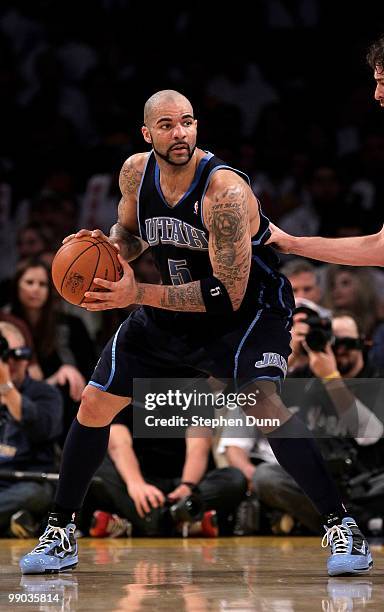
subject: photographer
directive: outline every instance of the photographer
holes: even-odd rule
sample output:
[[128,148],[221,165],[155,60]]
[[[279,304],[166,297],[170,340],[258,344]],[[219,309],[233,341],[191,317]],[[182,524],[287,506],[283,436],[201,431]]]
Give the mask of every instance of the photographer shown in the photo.
[[[365,470],[371,470],[381,465],[383,424],[374,412],[380,398],[382,372],[365,363],[363,355],[363,343],[359,335],[357,324],[353,317],[347,314],[334,316],[331,322],[316,317],[316,312],[302,313],[300,315],[300,328],[296,330],[295,339],[306,358],[307,365],[295,371],[293,375],[298,384],[287,381],[284,392],[286,404],[296,411],[318,439],[320,449],[348,502],[349,480]],[[296,484],[278,465],[263,464],[254,471],[253,485],[261,500],[268,506],[289,514],[312,531],[317,531],[318,519],[315,510]],[[369,384],[367,379],[376,379],[377,383]],[[353,511],[358,515],[358,508]]]
[[[332,336],[331,321],[331,311],[315,303],[307,298],[301,297],[295,297],[296,308],[293,318],[293,325],[291,331],[291,353],[288,359],[288,376],[291,376],[298,372],[300,376],[302,371],[307,368],[309,364],[308,353],[303,344],[309,332],[314,339],[314,345],[316,348],[316,342],[321,346],[325,346],[327,340],[330,340]],[[307,374],[308,373],[304,373],[304,378]]]
[[[228,527],[228,517],[240,502],[246,490],[246,480],[239,470],[232,468],[216,469],[211,453],[212,437],[204,430],[197,438],[196,428],[187,429],[186,438],[133,438],[133,427],[132,406],[117,415],[111,427],[108,456],[97,473],[102,480],[103,485],[92,485],[86,500],[89,515],[92,509],[103,510],[128,520],[132,525],[132,534],[142,536],[175,535],[179,516],[186,510],[185,501],[193,494],[192,504],[186,521],[192,523],[200,519],[203,512],[215,510],[220,534],[226,534]],[[112,516],[107,517],[108,524],[105,530],[98,529],[97,518],[90,533],[96,535],[117,534],[119,518]],[[87,521],[86,513],[83,513],[83,528]],[[99,522],[107,520],[102,516]]]
[[4,469],[9,473],[14,471],[47,472],[54,470],[54,441],[61,432],[62,424],[62,400],[57,390],[44,382],[32,380],[27,373],[31,352],[25,345],[25,340],[19,329],[10,323],[0,322],[0,470],[4,471],[0,479],[0,533],[5,534],[10,531],[19,537],[32,537],[38,529],[38,524],[51,504],[53,493],[51,484],[47,482],[18,481],[5,478]]

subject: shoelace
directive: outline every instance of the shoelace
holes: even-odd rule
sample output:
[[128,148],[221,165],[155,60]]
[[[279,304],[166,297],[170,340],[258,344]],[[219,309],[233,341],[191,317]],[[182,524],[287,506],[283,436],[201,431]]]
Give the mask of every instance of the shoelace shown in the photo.
[[341,554],[348,554],[348,532],[346,527],[342,525],[334,525],[333,527],[329,528],[323,536],[321,544],[323,548],[330,546],[332,547],[332,553]]
[[40,544],[35,547],[31,553],[36,554],[43,552],[60,536],[60,543],[63,550],[67,552],[71,551],[71,544],[68,537],[66,530],[63,528],[51,526],[49,525],[45,531],[39,539]]

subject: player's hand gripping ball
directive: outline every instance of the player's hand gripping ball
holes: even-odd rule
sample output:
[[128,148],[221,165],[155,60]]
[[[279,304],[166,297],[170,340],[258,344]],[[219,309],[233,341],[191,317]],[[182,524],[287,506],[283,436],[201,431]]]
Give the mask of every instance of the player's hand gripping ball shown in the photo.
[[88,235],[79,237],[73,237],[69,240],[58,250],[52,263],[52,277],[54,285],[61,296],[70,303],[80,306],[84,300],[84,294],[88,291],[105,291],[105,289],[94,284],[94,279],[98,278],[114,282],[118,281],[122,276],[123,270],[117,256],[118,251],[106,238]]

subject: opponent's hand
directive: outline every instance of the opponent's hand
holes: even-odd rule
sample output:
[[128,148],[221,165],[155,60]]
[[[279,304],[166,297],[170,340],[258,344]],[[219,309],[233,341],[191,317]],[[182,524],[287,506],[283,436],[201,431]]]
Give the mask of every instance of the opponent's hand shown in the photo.
[[292,242],[293,237],[282,230],[270,222],[269,227],[271,235],[265,244],[272,246],[278,250],[283,253],[289,254]]
[[134,502],[138,514],[142,518],[154,508],[158,508],[164,504],[165,500],[164,494],[156,486],[143,482],[138,483],[133,483],[128,486],[128,493]]
[[314,375],[319,378],[324,378],[328,376],[338,370],[336,359],[331,347],[330,343],[326,343],[325,351],[312,351],[304,340],[303,345],[308,354],[309,362],[309,366]]
[[69,393],[71,398],[76,402],[80,401],[82,393],[85,387],[86,383],[85,379],[77,368],[69,364],[65,364],[60,367],[55,374],[50,377],[47,381],[51,384],[56,384],[62,386],[68,383],[69,387]]
[[130,265],[118,254],[118,257],[123,269],[123,276],[119,281],[115,282],[109,281],[102,279],[95,278],[94,283],[107,291],[92,291],[84,293],[85,301],[80,306],[90,311],[97,311],[118,308],[123,308],[135,303],[137,296],[138,285],[135,279],[134,272]]
[[79,238],[91,236],[91,237],[100,239],[107,240],[119,251],[119,246],[117,242],[111,239],[107,236],[99,229],[91,230],[86,229],[82,229],[77,232],[68,236],[63,239],[62,243],[65,244],[74,238]]

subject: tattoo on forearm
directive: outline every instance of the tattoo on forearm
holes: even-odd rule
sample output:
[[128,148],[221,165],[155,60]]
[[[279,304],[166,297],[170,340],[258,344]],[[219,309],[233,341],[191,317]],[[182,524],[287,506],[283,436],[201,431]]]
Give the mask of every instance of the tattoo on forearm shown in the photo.
[[200,285],[200,281],[194,281],[196,282],[187,283],[185,286],[181,285],[173,287],[164,287],[165,293],[164,297],[161,300],[161,307],[171,310],[179,311],[204,312],[205,310],[205,306],[202,295]]
[[138,285],[138,287],[136,297],[134,303],[137,304],[141,304],[143,300],[145,292],[145,287]]
[[210,233],[210,255],[216,276],[224,283],[230,295],[234,308],[240,306],[248,280],[251,257],[251,248],[249,216],[246,187],[236,185],[216,194],[215,201],[211,206],[208,217],[208,225]]

